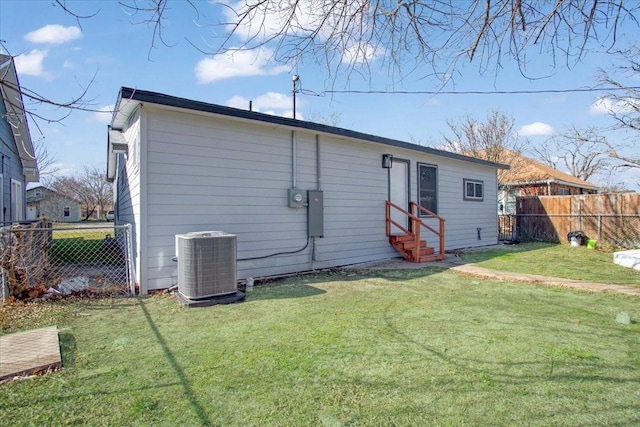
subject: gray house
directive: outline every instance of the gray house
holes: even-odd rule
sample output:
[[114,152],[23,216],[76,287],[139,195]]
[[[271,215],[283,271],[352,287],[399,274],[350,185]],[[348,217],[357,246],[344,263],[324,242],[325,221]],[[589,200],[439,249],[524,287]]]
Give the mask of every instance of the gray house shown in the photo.
[[39,178],[37,163],[34,149],[31,139],[20,88],[12,56],[0,54],[0,157],[1,161],[0,176],[0,223],[4,224],[12,222],[25,220],[26,216],[25,198],[26,184],[30,182],[37,182]]
[[[170,287],[176,283],[175,234],[215,230],[237,235],[237,278],[262,277],[352,264],[418,254],[413,261],[436,259],[444,250],[497,244],[497,171],[502,165],[417,145],[334,127],[189,100],[152,92],[121,88],[108,134],[107,178],[114,182],[116,224],[132,224],[135,274],[141,292]],[[400,236],[422,230],[419,240],[409,244]]]
[[27,220],[34,220],[38,218],[45,217],[54,222],[77,222],[81,220],[81,206],[80,202],[41,185],[37,185],[32,188],[27,189],[26,197],[27,211]]

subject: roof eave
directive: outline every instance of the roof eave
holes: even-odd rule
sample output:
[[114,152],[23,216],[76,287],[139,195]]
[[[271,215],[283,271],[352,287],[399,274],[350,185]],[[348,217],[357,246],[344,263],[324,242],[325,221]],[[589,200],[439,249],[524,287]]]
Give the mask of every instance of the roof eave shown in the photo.
[[240,119],[260,122],[287,127],[293,130],[301,129],[352,139],[362,140],[433,155],[477,164],[500,169],[510,169],[508,165],[488,161],[446,151],[355,131],[321,124],[228,107],[180,98],[158,93],[122,87],[119,94],[111,124],[112,129],[121,130],[126,126],[126,121],[132,112],[142,103],[148,103],[188,110],[192,110]]
[[31,138],[19,85],[18,77],[15,70],[15,66],[12,58],[4,55],[0,59],[5,60],[0,66],[0,79],[6,83],[0,86],[1,93],[7,112],[7,121],[10,125],[22,165],[24,177],[26,182],[38,182],[40,177],[34,147]]
[[510,182],[500,184],[506,186],[516,186],[539,185],[558,184],[572,187],[590,189],[594,190],[598,190],[598,186],[579,184],[561,180],[555,179],[549,179],[545,180],[526,181],[514,182]]

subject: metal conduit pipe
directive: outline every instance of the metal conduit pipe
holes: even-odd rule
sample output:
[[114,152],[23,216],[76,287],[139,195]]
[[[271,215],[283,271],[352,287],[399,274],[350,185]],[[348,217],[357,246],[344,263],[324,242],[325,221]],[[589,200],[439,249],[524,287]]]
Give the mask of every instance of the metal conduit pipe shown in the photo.
[[321,168],[320,147],[320,139],[318,134],[316,134],[316,163],[317,185],[317,190],[320,191],[321,189]]
[[297,155],[296,151],[297,151],[296,131],[294,129],[292,132],[292,188],[297,188],[297,177],[296,179],[297,171],[297,161],[296,159]]
[[[320,139],[318,134],[316,134],[316,166],[317,190],[320,191],[321,189],[321,169],[320,146]],[[316,241],[317,237],[314,236],[312,239],[312,261],[317,261]]]

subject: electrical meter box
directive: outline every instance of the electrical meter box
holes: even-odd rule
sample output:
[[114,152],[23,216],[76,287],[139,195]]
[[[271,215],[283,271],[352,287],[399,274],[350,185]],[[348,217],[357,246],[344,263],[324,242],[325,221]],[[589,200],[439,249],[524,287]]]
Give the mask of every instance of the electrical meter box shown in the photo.
[[305,206],[304,199],[303,191],[298,189],[293,188],[288,190],[288,202],[290,208],[302,208]]
[[315,190],[308,190],[307,194],[308,206],[308,237],[323,237],[324,231],[323,208],[323,192]]

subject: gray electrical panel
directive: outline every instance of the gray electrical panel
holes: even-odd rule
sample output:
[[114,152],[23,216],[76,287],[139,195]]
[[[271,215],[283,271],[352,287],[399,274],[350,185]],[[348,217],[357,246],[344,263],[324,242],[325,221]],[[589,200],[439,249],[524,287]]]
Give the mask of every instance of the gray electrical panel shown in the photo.
[[307,194],[308,208],[308,237],[323,237],[324,231],[324,227],[323,212],[324,208],[323,201],[323,192],[315,190],[308,190]]

